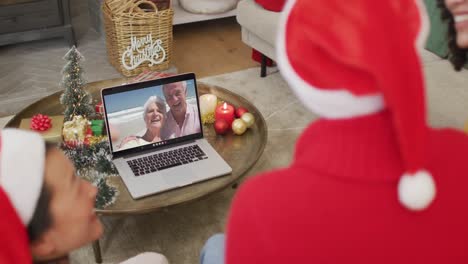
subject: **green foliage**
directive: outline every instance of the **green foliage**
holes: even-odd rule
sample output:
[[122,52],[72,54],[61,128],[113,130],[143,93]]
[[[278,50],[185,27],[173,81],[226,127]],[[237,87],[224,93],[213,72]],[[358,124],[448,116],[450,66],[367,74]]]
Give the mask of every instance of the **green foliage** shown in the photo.
[[103,141],[99,143],[98,143],[93,146],[96,159],[96,164],[95,168],[98,172],[108,174],[114,175],[118,173],[117,170],[114,165],[111,161],[111,155],[110,151],[109,144],[107,141]]
[[106,182],[105,178],[100,178],[97,182],[98,193],[96,197],[95,206],[95,208],[102,209],[111,204],[115,201],[115,198],[117,194],[117,190],[115,187],[109,186]]
[[74,45],[63,58],[68,61],[62,70],[62,80],[60,84],[64,91],[60,98],[60,102],[65,108],[64,115],[65,122],[70,120],[74,117],[72,116],[81,115],[86,118],[88,118],[96,113],[92,104],[92,96],[84,90],[84,86],[86,83],[82,76],[83,72],[81,62],[84,58]]
[[115,188],[108,185],[105,180],[112,175],[116,175],[117,171],[111,160],[109,144],[107,140],[104,140],[100,142],[89,146],[84,144],[76,146],[70,146],[63,143],[60,147],[68,157],[74,164],[77,175],[91,182],[98,187],[98,193],[96,197],[96,208],[101,209],[110,204],[114,201],[118,191]]

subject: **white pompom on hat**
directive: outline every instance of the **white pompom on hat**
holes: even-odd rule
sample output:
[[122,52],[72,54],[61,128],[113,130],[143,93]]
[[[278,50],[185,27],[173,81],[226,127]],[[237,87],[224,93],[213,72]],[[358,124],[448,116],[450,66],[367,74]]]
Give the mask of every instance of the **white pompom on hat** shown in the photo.
[[422,0],[404,1],[391,1],[357,0],[351,4],[338,0],[289,0],[283,12],[277,43],[278,64],[281,72],[304,105],[324,118],[337,120],[359,117],[376,113],[386,108],[390,111],[405,172],[399,179],[397,191],[399,202],[406,208],[412,211],[425,210],[436,197],[436,185],[431,174],[427,170],[427,131],[424,84],[421,60],[418,53],[423,47],[428,31],[428,21]]
[[27,226],[31,220],[34,213],[44,180],[45,159],[46,157],[45,143],[42,137],[38,133],[15,129],[2,129],[0,136],[0,185],[6,193],[17,212],[23,224]]

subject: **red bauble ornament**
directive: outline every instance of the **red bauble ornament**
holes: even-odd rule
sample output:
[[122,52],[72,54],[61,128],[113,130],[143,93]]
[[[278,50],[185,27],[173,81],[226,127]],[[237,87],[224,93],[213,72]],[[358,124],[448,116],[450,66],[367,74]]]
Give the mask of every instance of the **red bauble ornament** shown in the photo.
[[51,119],[47,115],[37,114],[32,117],[30,125],[30,129],[37,131],[45,131],[52,127]]
[[220,135],[224,135],[225,134],[229,131],[230,127],[230,126],[227,122],[227,121],[223,119],[220,119],[215,121],[214,126],[215,132]]
[[77,140],[71,140],[69,141],[65,141],[64,143],[67,147],[71,148],[75,148],[78,147],[79,143]]
[[244,113],[249,112],[246,108],[242,107],[238,107],[235,112],[237,118],[241,118]]
[[102,101],[100,102],[99,103],[95,105],[95,111],[96,113],[100,113],[103,114],[104,112],[103,108],[103,104]]
[[86,130],[86,137],[90,137],[93,136],[93,132],[90,126],[88,126]]

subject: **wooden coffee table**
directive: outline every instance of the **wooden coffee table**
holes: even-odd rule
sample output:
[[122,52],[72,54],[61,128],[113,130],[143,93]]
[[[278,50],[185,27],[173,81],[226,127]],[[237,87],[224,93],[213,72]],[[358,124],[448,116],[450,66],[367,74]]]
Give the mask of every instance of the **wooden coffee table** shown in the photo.
[[[236,187],[239,180],[256,162],[262,154],[267,141],[267,127],[264,119],[256,107],[246,99],[221,87],[213,86],[197,82],[199,95],[210,93],[214,94],[219,98],[237,106],[242,106],[248,109],[256,118],[256,123],[241,136],[230,134],[223,136],[216,135],[212,125],[202,126],[205,137],[234,170],[230,175],[217,178],[136,200],[132,199],[120,176],[109,177],[108,183],[116,187],[119,193],[114,204],[102,209],[97,209],[96,212],[101,216],[142,214],[154,211],[173,205],[189,202],[224,189],[230,186]],[[63,107],[59,102],[59,98],[62,92],[57,92],[30,105],[17,114],[7,123],[6,127],[19,127],[22,118],[28,118],[38,113],[50,115],[59,115],[63,113]],[[86,87],[96,101],[100,98],[100,89],[120,85],[130,81],[130,79],[115,79],[90,83]],[[101,263],[102,261],[99,241],[95,241],[93,248],[96,262]]]

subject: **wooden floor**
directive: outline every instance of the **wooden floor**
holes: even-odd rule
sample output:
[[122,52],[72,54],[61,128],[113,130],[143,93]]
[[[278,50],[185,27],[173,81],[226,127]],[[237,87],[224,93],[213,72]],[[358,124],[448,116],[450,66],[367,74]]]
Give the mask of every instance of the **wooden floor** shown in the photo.
[[[62,57],[68,51],[68,47],[62,39],[49,39],[51,40],[36,41],[0,47],[0,116],[12,114],[17,112],[38,99],[61,89],[58,84],[61,77],[60,72],[64,64]],[[174,39],[171,63],[179,73],[186,72],[195,72],[198,78],[213,76],[260,66],[251,59],[251,48],[245,45],[241,39],[241,29],[235,18],[231,17],[209,21],[174,26]],[[117,78],[122,76],[108,63],[105,38],[91,28],[87,14],[87,6],[79,8],[82,12],[75,15],[73,19],[80,51],[87,58],[83,63],[86,73],[86,80],[90,82],[100,80]],[[73,3],[85,2],[77,0]]]
[[179,72],[195,72],[198,78],[232,72],[260,65],[251,59],[251,48],[244,44],[241,39],[241,33],[240,26],[237,22],[234,17],[202,22],[180,25],[175,26],[173,31],[174,41],[173,63],[177,68]]

